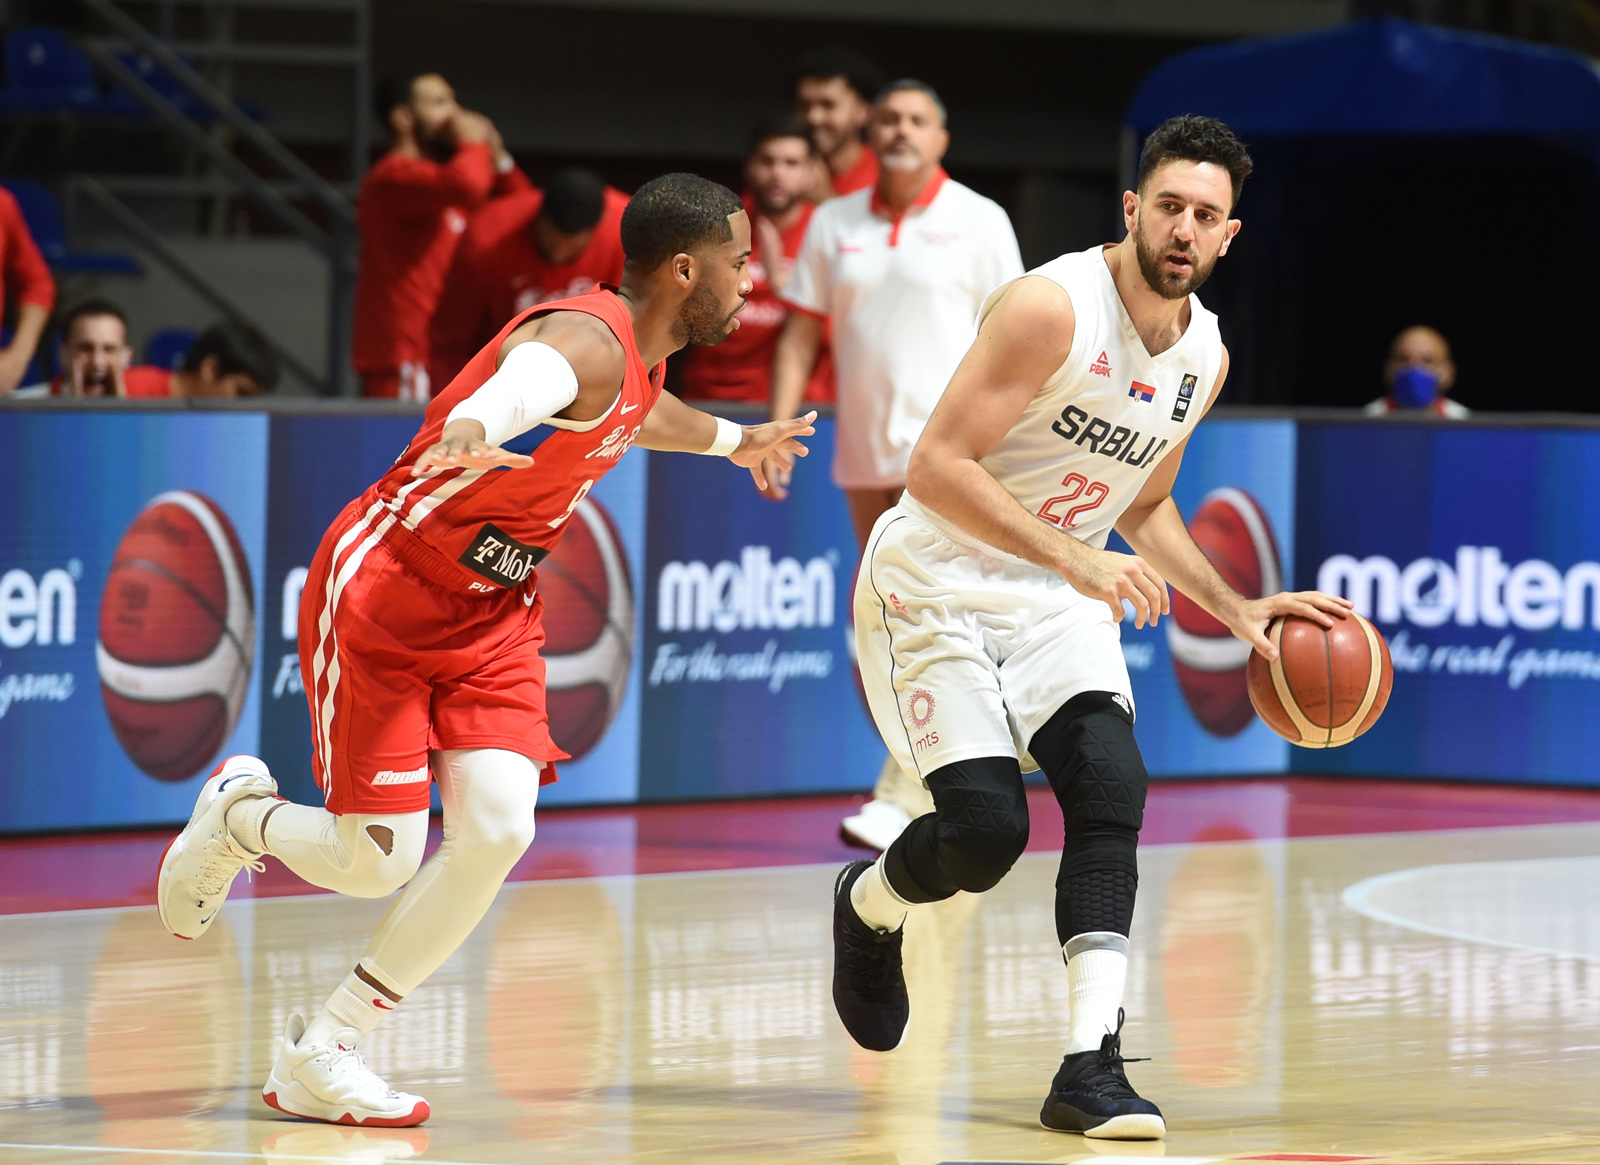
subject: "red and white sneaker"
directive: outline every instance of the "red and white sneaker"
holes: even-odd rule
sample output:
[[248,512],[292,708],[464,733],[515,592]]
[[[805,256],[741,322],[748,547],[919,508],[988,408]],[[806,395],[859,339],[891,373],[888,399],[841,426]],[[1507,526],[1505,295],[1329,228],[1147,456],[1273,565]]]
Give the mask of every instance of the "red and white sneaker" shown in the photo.
[[263,1100],[276,1110],[311,1120],[366,1127],[411,1127],[425,1122],[431,1109],[422,1097],[394,1091],[367,1065],[354,1044],[358,1033],[352,1028],[340,1029],[331,1045],[323,1046],[303,1043],[307,1023],[300,1014],[292,1014],[288,1019],[279,1053],[263,1092]]
[[264,762],[250,755],[227,757],[202,787],[189,823],[163,853],[158,873],[157,906],[161,922],[176,937],[193,940],[203,934],[217,915],[238,872],[247,867],[256,872],[264,870],[259,854],[248,851],[233,838],[224,821],[229,807],[245,797],[276,796],[277,787]]

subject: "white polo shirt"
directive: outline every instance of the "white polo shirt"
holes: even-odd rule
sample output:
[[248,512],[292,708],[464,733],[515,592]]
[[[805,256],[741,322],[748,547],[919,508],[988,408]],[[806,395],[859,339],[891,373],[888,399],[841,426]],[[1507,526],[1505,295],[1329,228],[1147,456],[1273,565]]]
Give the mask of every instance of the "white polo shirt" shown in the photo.
[[845,489],[903,486],[911,451],[955,370],[975,338],[978,309],[992,289],[1024,274],[1019,248],[1008,216],[998,204],[953,181],[941,169],[902,217],[894,218],[871,188],[825,202],[813,216],[783,298],[795,308],[830,319],[838,390],[834,480]]

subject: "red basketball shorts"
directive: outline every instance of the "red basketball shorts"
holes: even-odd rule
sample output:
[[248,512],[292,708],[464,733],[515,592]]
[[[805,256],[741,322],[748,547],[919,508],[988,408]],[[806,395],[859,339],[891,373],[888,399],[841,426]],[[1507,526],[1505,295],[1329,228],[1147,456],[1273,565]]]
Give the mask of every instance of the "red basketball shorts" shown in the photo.
[[543,783],[555,780],[554,762],[568,757],[550,739],[546,709],[541,602],[531,584],[486,595],[468,594],[461,585],[448,585],[450,563],[383,520],[388,514],[367,495],[348,506],[325,535],[309,569],[300,607],[298,640],[301,668],[311,714],[315,777],[333,813],[405,813],[430,807],[429,752],[441,749],[498,748],[544,762]]

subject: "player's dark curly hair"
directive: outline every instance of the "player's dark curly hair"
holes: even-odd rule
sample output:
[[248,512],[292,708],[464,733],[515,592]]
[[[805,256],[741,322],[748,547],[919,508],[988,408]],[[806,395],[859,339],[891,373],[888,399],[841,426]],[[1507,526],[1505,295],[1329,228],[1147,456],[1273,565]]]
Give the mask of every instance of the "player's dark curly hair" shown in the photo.
[[651,273],[675,255],[723,245],[732,239],[729,216],[744,209],[737,195],[725,186],[694,174],[678,172],[664,175],[645,183],[631,198],[621,219],[621,237],[627,268],[639,274]]
[[1137,188],[1143,194],[1150,175],[1163,164],[1176,160],[1215,164],[1227,170],[1231,177],[1233,205],[1238,205],[1244,181],[1253,171],[1253,163],[1245,146],[1226,124],[1214,118],[1187,114],[1171,118],[1155,129],[1145,140],[1140,157]]

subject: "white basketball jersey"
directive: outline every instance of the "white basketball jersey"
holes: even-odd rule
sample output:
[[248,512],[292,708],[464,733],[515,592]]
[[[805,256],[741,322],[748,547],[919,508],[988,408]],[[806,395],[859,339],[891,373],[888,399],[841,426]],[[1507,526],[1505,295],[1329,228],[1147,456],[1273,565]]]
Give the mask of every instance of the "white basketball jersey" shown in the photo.
[[[1182,441],[1202,414],[1221,370],[1222,344],[1215,316],[1190,295],[1191,320],[1177,344],[1153,357],[1148,353],[1119,296],[1101,246],[1082,252],[1064,255],[1028,273],[1057,282],[1069,295],[1076,321],[1074,339],[1067,359],[1031,402],[1019,420],[980,464],[1028,510],[1093,547],[1104,548],[1111,530],[1161,460]],[[980,323],[999,299],[999,290],[988,297],[980,311]]]

